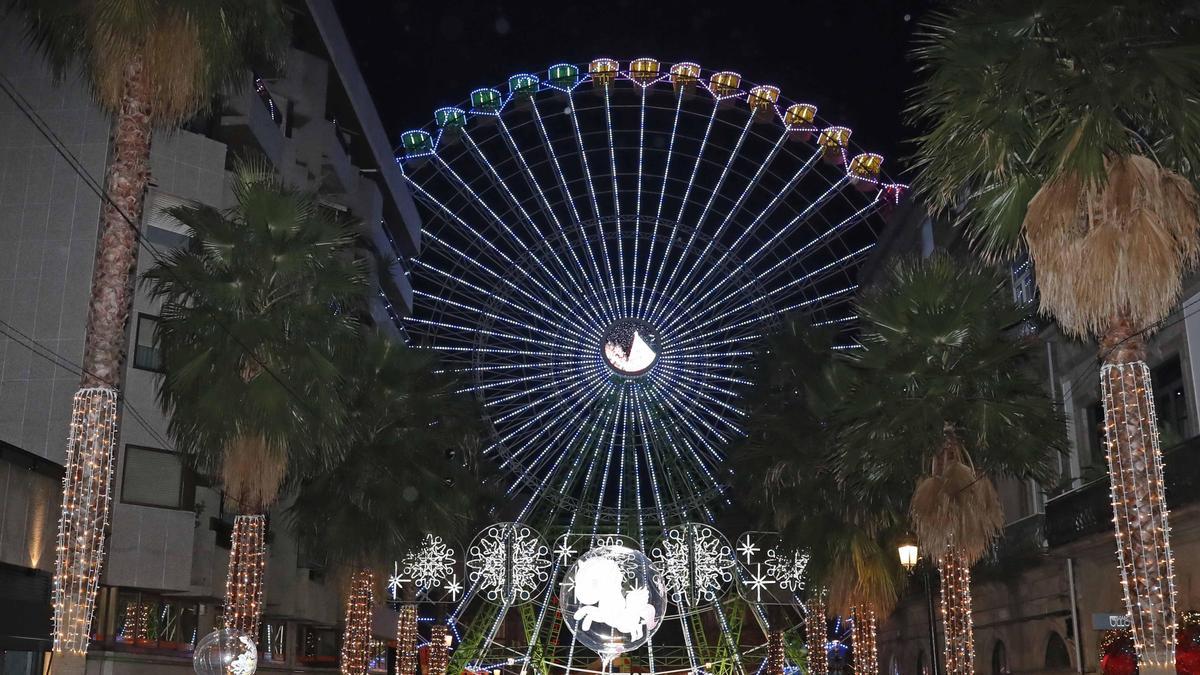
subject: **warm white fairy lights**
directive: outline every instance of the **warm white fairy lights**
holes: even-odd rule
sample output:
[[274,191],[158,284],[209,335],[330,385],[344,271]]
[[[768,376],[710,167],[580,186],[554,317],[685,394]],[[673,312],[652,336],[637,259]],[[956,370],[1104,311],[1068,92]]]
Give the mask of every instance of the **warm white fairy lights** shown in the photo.
[[1174,672],[1177,629],[1175,606],[1174,566],[1163,478],[1163,466],[1148,364],[1141,360],[1127,363],[1106,363],[1101,370],[1101,385],[1104,402],[1106,440],[1118,557],[1126,608],[1142,673]]
[[418,665],[417,642],[418,635],[417,608],[416,604],[406,604],[401,607],[397,623],[397,643],[395,665],[393,675],[420,675],[417,671]]
[[371,650],[372,632],[372,608],[375,580],[373,572],[364,569],[355,571],[352,575],[346,605],[345,624],[339,662],[341,675],[361,675],[366,672]]
[[80,390],[74,395],[63,486],[63,499],[57,539],[53,597],[54,621],[53,648],[56,653],[86,654],[104,555],[105,533],[108,525],[118,420],[116,391],[110,388],[93,387]]
[[451,637],[445,623],[435,623],[431,629],[431,638],[428,646],[427,675],[446,675],[449,664],[449,647],[451,643]]
[[974,656],[973,623],[970,584],[970,568],[959,550],[950,545],[938,561],[941,580],[941,611],[943,620],[945,668],[947,675],[974,675]]
[[239,515],[235,517],[231,539],[232,543],[227,574],[224,613],[225,627],[232,628],[252,636],[257,636],[262,612],[263,582],[267,555],[265,535],[266,524],[264,515]]
[[879,674],[877,644],[877,621],[875,612],[868,608],[854,608],[852,612],[852,639],[854,670],[855,675],[875,675]]
[[783,675],[785,662],[785,648],[784,633],[782,629],[776,628],[769,631],[767,635],[767,647],[765,665],[763,672],[767,675]]
[[806,604],[806,610],[804,622],[807,651],[807,659],[808,671],[810,675],[828,675],[828,657],[826,649],[827,628],[826,623],[826,608],[823,597],[823,593],[819,590],[815,590]]

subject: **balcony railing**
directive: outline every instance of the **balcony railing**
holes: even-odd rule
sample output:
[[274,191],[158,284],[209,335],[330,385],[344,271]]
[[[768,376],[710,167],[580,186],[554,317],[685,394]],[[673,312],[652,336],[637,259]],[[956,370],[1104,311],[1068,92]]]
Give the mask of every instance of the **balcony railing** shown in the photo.
[[[1103,477],[1047,501],[1045,528],[1047,540],[1051,547],[1060,546],[1088,535],[1113,530],[1109,478]],[[1166,497],[1168,506],[1174,508],[1196,501],[1200,487],[1200,462],[1195,461],[1200,457],[1200,436],[1195,436],[1173,447],[1164,452]]]

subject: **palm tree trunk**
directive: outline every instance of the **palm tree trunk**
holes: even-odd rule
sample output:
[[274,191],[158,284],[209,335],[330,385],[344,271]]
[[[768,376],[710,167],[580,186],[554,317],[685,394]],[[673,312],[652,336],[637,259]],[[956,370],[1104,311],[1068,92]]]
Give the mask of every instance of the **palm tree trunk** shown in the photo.
[[1151,379],[1141,336],[1131,322],[1123,317],[1115,317],[1101,341],[1102,364],[1101,385],[1104,408],[1107,452],[1118,556],[1127,613],[1138,650],[1140,672],[1144,675],[1175,672],[1176,619],[1172,553],[1170,548],[1168,515],[1163,482],[1163,468]]
[[123,98],[116,117],[111,160],[106,171],[106,197],[102,206],[87,322],[81,386],[73,401],[74,414],[69,433],[55,578],[54,609],[55,674],[82,673],[83,659],[79,658],[86,653],[98,582],[104,554],[104,536],[111,500],[110,487],[120,421],[116,390],[120,386],[126,339],[126,323],[130,313],[137,251],[136,233],[124,220],[122,212],[136,223],[140,219],[147,180],[151,134],[150,90],[140,57],[134,57],[125,65]]
[[267,555],[265,532],[265,515],[237,515],[234,522],[231,549],[227,576],[224,612],[225,626],[243,632],[257,642],[262,610],[263,585]]
[[449,665],[449,654],[447,646],[447,639],[449,635],[447,625],[439,622],[432,627],[428,656],[426,675],[446,675]]
[[876,613],[868,607],[860,607],[852,610],[852,631],[853,667],[855,675],[878,675],[877,630]]
[[404,604],[400,612],[397,625],[397,641],[396,666],[393,675],[421,675],[417,672],[418,664],[417,641],[417,606],[413,604]]
[[374,575],[369,569],[360,569],[352,574],[349,592],[346,603],[346,617],[340,659],[340,674],[345,675],[365,675],[369,661],[372,632],[372,610],[374,583]]
[[944,624],[945,662],[946,675],[974,675],[974,653],[972,607],[970,589],[970,568],[961,550],[954,546],[949,546],[939,561],[939,570],[941,578],[941,606]]
[[815,591],[813,597],[806,604],[805,628],[806,638],[808,674],[813,675],[828,675],[828,663],[826,647],[827,636],[826,615],[826,608],[821,591]]
[[768,631],[767,640],[767,645],[766,662],[764,670],[767,675],[784,675],[785,656],[784,631],[780,628],[774,628]]

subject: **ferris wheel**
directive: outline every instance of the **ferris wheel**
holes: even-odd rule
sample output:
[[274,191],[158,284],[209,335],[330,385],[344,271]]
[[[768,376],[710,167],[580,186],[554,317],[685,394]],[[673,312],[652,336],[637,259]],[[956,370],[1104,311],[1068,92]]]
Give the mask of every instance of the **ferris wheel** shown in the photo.
[[620,532],[644,541],[646,532],[684,521],[713,521],[733,473],[726,446],[744,432],[741,398],[756,343],[787,313],[802,313],[815,324],[852,326],[856,271],[871,253],[882,214],[901,200],[906,188],[881,177],[882,156],[853,150],[850,129],[823,122],[812,104],[786,102],[777,87],[748,84],[738,73],[641,58],[623,64],[611,59],[551,66],[544,74],[515,74],[501,87],[476,89],[463,106],[438,109],[430,127],[403,133],[400,164],[424,211],[423,250],[411,261],[415,312],[404,324],[413,344],[439,351],[448,369],[480,400],[493,435],[486,450],[506,473],[516,521],[548,523],[571,530]]

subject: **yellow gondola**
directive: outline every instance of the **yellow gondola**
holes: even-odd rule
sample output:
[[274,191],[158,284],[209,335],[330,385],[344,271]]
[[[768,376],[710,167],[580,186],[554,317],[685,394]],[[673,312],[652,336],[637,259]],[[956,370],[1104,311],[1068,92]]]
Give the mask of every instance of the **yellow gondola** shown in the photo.
[[773,119],[780,96],[780,91],[777,87],[769,85],[762,85],[752,88],[747,95],[747,101],[757,121],[769,121]]
[[670,76],[673,87],[677,91],[682,90],[691,91],[698,81],[700,75],[701,69],[699,65],[691,62],[681,62],[673,65],[670,69]]
[[846,149],[848,148],[851,135],[851,129],[844,127],[829,127],[821,131],[818,137],[818,143],[823,150],[823,156],[826,161],[836,165],[843,165],[846,161]]
[[647,84],[660,76],[661,68],[659,60],[647,57],[643,57],[633,60],[630,64],[630,75],[636,81],[643,84]]

